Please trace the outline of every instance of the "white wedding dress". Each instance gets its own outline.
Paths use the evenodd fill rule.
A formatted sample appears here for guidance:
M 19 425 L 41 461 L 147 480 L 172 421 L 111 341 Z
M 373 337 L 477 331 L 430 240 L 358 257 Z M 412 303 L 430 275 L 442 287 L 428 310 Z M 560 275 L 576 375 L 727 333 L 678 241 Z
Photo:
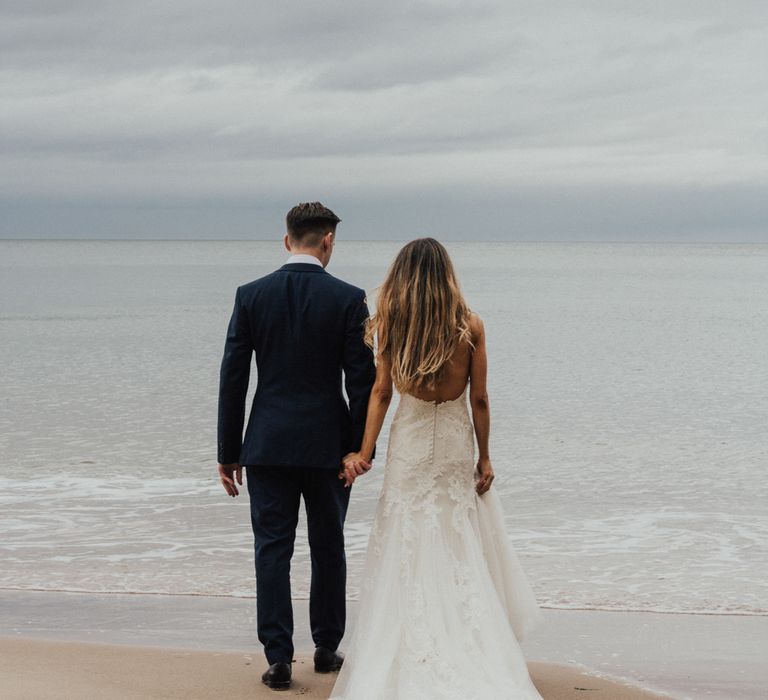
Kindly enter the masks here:
M 475 491 L 474 433 L 467 405 L 467 388 L 458 399 L 438 404 L 403 394 L 391 427 L 383 486 L 372 526 L 365 563 L 358 616 L 343 665 L 329 700 L 542 700 L 529 676 L 519 642 L 538 622 L 541 613 L 506 532 L 500 498 L 493 487 L 481 497 Z

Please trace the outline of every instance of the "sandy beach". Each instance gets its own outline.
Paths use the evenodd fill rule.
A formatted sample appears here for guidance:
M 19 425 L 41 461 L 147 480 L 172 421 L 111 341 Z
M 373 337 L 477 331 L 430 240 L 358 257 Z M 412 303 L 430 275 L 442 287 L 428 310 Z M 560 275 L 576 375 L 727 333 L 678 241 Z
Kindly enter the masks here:
M 258 693 L 273 694 L 259 684 L 265 662 L 255 635 L 255 600 L 226 597 L 108 594 L 0 590 L 0 698 L 107 698 L 242 697 L 259 697 Z M 599 698 L 654 697 L 653 692 L 680 700 L 755 700 L 764 698 L 768 680 L 763 657 L 768 626 L 767 616 L 688 615 L 639 612 L 559 610 L 544 609 L 542 624 L 522 646 L 532 676 L 545 698 Z M 317 677 L 298 656 L 293 690 L 315 697 L 327 697 L 329 678 Z M 306 600 L 295 600 L 295 645 L 299 655 L 312 649 Z M 349 630 L 354 627 L 358 605 L 349 602 Z
M 260 698 L 283 698 L 299 695 L 309 698 L 328 699 L 335 678 L 335 674 L 321 675 L 313 672 L 311 658 L 305 655 L 297 656 L 294 666 L 294 682 L 289 691 L 278 693 L 263 686 L 259 676 L 267 666 L 261 655 L 232 652 L 203 651 L 6 638 L 0 640 L 0 685 L 3 697 L 9 700 L 38 700 L 78 698 L 97 698 L 101 700 L 200 699 L 256 700 Z M 531 675 L 544 700 L 567 700 L 588 698 L 626 700 L 662 697 L 616 681 L 583 673 L 573 668 L 552 664 L 534 662 L 529 665 Z

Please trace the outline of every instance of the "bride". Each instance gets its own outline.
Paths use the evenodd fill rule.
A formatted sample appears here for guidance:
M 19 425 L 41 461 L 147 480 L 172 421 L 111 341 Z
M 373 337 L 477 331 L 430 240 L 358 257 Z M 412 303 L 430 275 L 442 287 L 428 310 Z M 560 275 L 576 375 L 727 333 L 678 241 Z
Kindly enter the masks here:
M 481 319 L 469 310 L 461 294 L 448 253 L 437 240 L 426 238 L 409 242 L 398 254 L 381 288 L 375 313 L 367 322 L 366 343 L 377 341 L 377 376 L 369 403 L 365 432 L 360 451 L 347 457 L 342 477 L 348 485 L 366 471 L 395 387 L 402 395 L 391 427 L 383 486 L 372 525 L 362 583 L 359 613 L 349 650 L 329 700 L 488 700 L 541 698 L 531 680 L 518 642 L 537 624 L 541 612 L 506 533 L 500 499 L 492 485 L 494 475 L 488 450 L 490 421 L 486 381 L 487 366 L 484 329 Z M 474 462 L 475 437 L 480 454 Z

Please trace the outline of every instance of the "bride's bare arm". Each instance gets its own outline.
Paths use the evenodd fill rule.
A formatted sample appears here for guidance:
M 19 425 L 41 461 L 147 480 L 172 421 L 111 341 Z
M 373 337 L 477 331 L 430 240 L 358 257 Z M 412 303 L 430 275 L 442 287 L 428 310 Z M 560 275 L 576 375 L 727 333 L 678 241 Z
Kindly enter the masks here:
M 471 318 L 471 328 L 475 347 L 471 355 L 470 366 L 470 401 L 473 423 L 479 451 L 479 457 L 477 466 L 479 477 L 476 487 L 478 494 L 483 494 L 489 489 L 494 478 L 489 451 L 490 415 L 489 402 L 487 390 L 487 361 L 485 331 L 483 323 L 479 316 L 473 314 Z
M 344 462 L 344 472 L 348 486 L 356 477 L 368 469 L 361 470 L 360 462 L 370 463 L 374 448 L 382 427 L 384 419 L 392 398 L 392 383 L 389 360 L 380 353 L 377 357 L 376 376 L 369 399 L 364 433 L 359 453 L 346 456 Z

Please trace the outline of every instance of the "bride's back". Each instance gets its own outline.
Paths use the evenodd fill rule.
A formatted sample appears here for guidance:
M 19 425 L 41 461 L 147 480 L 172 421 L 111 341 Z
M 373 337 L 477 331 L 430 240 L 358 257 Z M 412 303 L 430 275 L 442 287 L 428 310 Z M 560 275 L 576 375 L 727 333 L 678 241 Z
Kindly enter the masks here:
M 419 399 L 441 403 L 458 399 L 463 393 L 469 380 L 473 348 L 467 340 L 460 340 L 452 356 L 446 361 L 443 377 L 432 389 L 422 388 L 415 388 L 408 392 Z
M 426 401 L 444 402 L 459 398 L 466 387 L 471 369 L 472 352 L 478 337 L 479 319 L 471 313 L 461 293 L 450 258 L 445 248 L 434 238 L 421 238 L 406 244 L 397 255 L 379 292 L 375 315 L 369 319 L 366 329 L 366 341 L 372 348 L 374 335 L 378 341 L 378 352 L 389 367 L 392 381 L 400 394 L 409 394 Z

